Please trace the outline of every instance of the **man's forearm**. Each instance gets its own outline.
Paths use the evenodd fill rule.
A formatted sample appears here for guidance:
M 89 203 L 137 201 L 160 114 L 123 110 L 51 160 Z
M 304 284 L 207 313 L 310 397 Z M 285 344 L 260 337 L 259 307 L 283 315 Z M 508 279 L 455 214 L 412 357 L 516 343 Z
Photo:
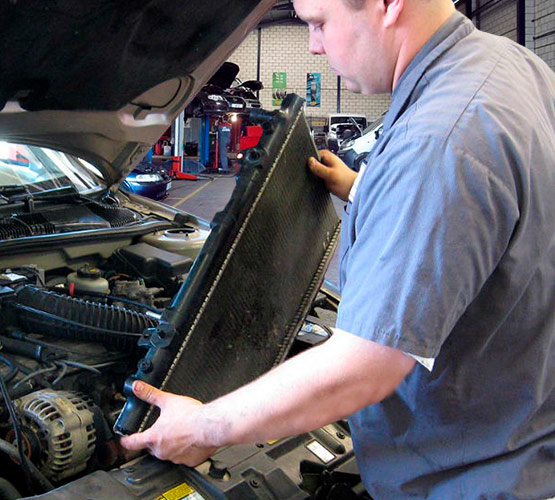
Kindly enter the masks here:
M 299 354 L 252 383 L 204 406 L 201 412 L 201 419 L 207 419 L 203 424 L 205 445 L 220 446 L 251 442 L 262 442 L 312 430 L 345 417 L 364 407 L 382 400 L 392 392 L 414 365 L 414 360 L 397 350 L 381 346 L 340 331 L 325 343 Z

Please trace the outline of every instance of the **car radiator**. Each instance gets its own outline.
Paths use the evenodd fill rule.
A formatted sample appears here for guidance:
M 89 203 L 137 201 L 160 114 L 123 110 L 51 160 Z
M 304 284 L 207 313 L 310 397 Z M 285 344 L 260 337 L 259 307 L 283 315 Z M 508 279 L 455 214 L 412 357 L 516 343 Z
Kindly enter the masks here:
M 246 151 L 237 185 L 225 209 L 215 216 L 212 231 L 181 289 L 163 314 L 157 327 L 146 331 L 141 342 L 148 349 L 135 375 L 126 380 L 124 392 L 128 399 L 115 425 L 118 434 L 128 434 L 148 428 L 156 417 L 156 410 L 137 399 L 132 392 L 132 381 L 139 379 L 167 391 L 196 398 L 208 402 L 253 380 L 282 361 L 286 355 L 319 289 L 338 238 L 340 224 L 330 196 L 322 180 L 313 176 L 307 167 L 308 158 L 317 154 L 303 110 L 303 99 L 289 94 L 278 112 L 254 111 L 250 119 L 261 124 L 264 132 L 258 145 Z

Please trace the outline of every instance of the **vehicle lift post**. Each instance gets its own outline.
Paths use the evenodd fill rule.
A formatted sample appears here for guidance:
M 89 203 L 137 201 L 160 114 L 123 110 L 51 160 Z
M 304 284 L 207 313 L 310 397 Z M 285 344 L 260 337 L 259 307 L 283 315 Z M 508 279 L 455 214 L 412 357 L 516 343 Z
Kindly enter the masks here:
M 184 112 L 181 112 L 175 120 L 172 128 L 173 142 L 173 150 L 171 174 L 173 178 L 183 180 L 199 180 L 197 175 L 186 173 L 182 171 L 184 149 L 183 145 L 184 133 Z

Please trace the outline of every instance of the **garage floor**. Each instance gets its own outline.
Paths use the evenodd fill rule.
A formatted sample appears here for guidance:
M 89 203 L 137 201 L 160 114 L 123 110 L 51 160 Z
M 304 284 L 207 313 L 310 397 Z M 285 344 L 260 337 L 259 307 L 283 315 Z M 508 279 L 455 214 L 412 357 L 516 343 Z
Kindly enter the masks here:
M 215 214 L 224 208 L 235 186 L 235 176 L 229 176 L 211 175 L 200 177 L 198 181 L 178 180 L 174 180 L 171 189 L 170 196 L 164 202 L 175 207 L 207 220 L 212 220 Z M 326 279 L 338 285 L 338 251 L 336 251 L 331 262 L 326 275 Z M 339 217 L 343 212 L 344 202 L 334 197 L 332 197 Z

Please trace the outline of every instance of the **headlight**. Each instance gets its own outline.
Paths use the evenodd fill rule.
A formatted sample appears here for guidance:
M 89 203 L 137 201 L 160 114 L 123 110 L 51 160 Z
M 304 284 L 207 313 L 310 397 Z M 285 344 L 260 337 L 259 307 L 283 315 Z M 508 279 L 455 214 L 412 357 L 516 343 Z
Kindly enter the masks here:
M 161 175 L 157 174 L 140 174 L 135 177 L 135 179 L 131 179 L 131 182 L 135 181 L 140 182 L 156 182 L 161 181 L 163 180 Z
M 211 100 L 219 102 L 224 101 L 224 100 L 223 96 L 214 94 L 212 94 L 207 96 L 209 100 Z

